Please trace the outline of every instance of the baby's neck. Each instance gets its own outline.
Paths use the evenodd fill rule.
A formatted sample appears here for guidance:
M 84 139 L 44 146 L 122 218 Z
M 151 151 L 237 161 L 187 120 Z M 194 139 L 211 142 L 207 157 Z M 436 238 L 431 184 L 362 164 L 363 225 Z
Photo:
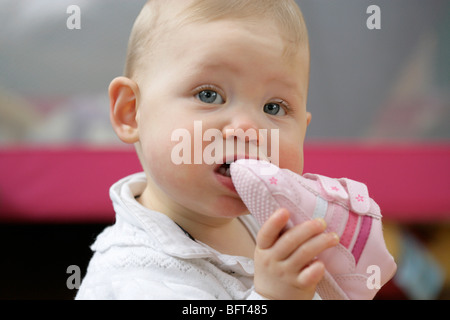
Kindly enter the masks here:
M 192 235 L 195 239 L 204 243 L 216 250 L 224 254 L 247 257 L 253 259 L 255 247 L 255 241 L 247 229 L 238 217 L 229 220 L 228 224 L 224 224 L 219 227 L 196 227 L 194 233 L 196 236 Z

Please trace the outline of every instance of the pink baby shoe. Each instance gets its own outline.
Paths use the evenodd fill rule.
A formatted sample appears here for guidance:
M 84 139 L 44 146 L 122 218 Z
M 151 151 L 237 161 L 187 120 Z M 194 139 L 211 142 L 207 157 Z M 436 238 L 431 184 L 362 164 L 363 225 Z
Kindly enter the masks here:
M 382 232 L 381 215 L 379 207 L 369 196 L 366 185 L 346 178 L 334 179 L 315 174 L 306 174 L 301 176 L 287 169 L 281 169 L 269 162 L 250 159 L 241 159 L 231 164 L 230 169 L 233 183 L 236 190 L 252 215 L 256 218 L 261 225 L 280 207 L 288 209 L 291 215 L 288 227 L 316 218 L 324 218 L 327 224 L 326 232 L 336 232 L 340 238 L 340 244 L 323 252 L 317 257 L 326 265 L 325 275 L 316 289 L 322 299 L 372 299 L 381 287 L 392 278 L 396 270 L 396 263 L 386 247 Z

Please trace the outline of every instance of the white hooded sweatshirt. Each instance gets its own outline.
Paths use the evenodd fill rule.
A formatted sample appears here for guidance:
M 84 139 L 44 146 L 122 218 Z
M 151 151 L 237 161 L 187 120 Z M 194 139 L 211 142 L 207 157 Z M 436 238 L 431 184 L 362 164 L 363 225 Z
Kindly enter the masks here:
M 254 261 L 246 257 L 222 254 L 205 244 L 190 238 L 181 228 L 165 215 L 145 208 L 135 198 L 145 189 L 146 181 L 145 173 L 137 173 L 120 180 L 111 187 L 110 194 L 116 214 L 115 224 L 106 228 L 97 238 L 91 248 L 94 252 L 87 271 L 75 299 L 165 299 L 169 300 L 180 299 L 231 299 L 235 300 L 250 299 L 264 299 L 253 289 Z M 259 227 L 253 217 L 247 215 L 239 218 L 255 239 Z

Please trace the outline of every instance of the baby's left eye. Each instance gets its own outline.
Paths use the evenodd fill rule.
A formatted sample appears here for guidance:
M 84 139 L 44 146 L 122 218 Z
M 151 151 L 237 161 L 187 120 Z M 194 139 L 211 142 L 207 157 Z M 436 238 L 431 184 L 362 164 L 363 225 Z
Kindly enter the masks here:
M 282 116 L 286 114 L 286 113 L 283 107 L 278 103 L 268 103 L 264 105 L 264 112 L 265 112 L 272 115 Z
M 220 94 L 213 90 L 204 90 L 196 94 L 196 98 L 205 103 L 212 104 L 223 104 L 224 102 L 224 100 Z

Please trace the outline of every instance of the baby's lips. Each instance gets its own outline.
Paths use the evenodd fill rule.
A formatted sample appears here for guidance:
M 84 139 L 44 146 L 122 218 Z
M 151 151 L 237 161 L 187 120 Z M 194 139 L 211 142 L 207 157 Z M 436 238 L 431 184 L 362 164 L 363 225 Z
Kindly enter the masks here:
M 240 139 L 235 140 L 227 139 L 225 142 L 225 148 L 223 154 L 231 157 L 234 155 L 246 154 L 247 158 L 250 158 L 262 160 L 270 162 L 270 160 L 266 153 L 268 148 L 263 145 L 258 145 L 253 142 L 243 141 Z
M 270 162 L 270 160 L 265 154 L 261 153 L 259 153 L 257 158 L 260 160 L 267 161 L 265 162 Z

